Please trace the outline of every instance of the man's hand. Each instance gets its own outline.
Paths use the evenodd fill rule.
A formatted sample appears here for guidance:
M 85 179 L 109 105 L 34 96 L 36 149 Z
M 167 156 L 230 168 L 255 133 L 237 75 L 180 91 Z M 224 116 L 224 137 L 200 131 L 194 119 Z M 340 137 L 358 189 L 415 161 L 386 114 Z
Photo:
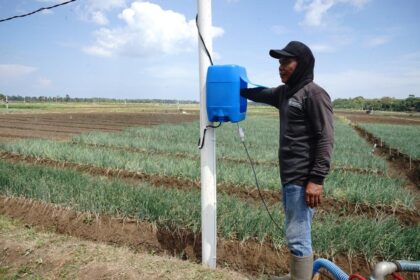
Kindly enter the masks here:
M 305 196 L 306 204 L 311 208 L 313 208 L 319 206 L 321 203 L 322 196 L 323 190 L 323 186 L 321 185 L 316 184 L 312 182 L 308 182 L 308 184 L 306 186 L 306 191 Z

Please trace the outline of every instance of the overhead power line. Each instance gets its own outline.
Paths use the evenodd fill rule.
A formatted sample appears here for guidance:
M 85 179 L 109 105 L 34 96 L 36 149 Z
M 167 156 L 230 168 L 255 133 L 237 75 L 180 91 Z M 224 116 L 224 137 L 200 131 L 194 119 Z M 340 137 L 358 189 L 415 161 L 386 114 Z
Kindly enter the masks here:
M 68 4 L 72 2 L 74 2 L 77 0 L 70 0 L 62 3 L 47 7 L 43 7 L 39 9 L 32 12 L 26 14 L 20 15 L 15 16 L 3 19 L 0 20 L 0 22 L 2 22 L 10 20 L 17 18 L 25 17 L 42 11 L 45 10 L 51 9 L 64 5 Z

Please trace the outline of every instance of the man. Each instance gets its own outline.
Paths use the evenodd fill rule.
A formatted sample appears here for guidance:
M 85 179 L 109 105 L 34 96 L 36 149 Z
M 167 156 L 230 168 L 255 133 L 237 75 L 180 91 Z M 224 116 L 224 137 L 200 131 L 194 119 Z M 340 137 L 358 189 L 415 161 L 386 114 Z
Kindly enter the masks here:
M 319 206 L 321 202 L 323 189 L 323 182 L 329 171 L 333 144 L 333 112 L 330 98 L 326 91 L 313 82 L 313 74 L 315 59 L 309 47 L 299 41 L 292 41 L 280 50 L 270 50 L 270 56 L 279 60 L 279 73 L 283 84 L 275 88 L 254 88 L 241 90 L 241 95 L 253 101 L 269 104 L 279 109 L 280 123 L 280 144 L 279 153 L 280 173 L 283 196 L 283 205 L 285 212 L 285 237 L 290 253 L 290 274 L 283 277 L 276 277 L 272 279 L 286 279 L 309 280 L 312 276 L 313 255 L 311 237 L 311 225 L 315 207 Z

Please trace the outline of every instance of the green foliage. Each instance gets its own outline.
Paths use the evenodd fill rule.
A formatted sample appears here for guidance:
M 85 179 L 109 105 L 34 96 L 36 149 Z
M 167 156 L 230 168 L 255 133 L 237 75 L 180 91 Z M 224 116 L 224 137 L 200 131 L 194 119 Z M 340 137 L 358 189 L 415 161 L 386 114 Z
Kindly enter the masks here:
M 179 177 L 184 177 L 193 180 L 199 180 L 200 176 L 200 168 L 198 160 L 194 159 L 156 154 L 152 155 L 146 155 L 125 150 L 118 150 L 98 147 L 94 148 L 88 146 L 76 145 L 69 143 L 44 140 L 23 140 L 13 143 L 0 143 L 0 149 L 20 154 L 28 155 L 39 158 L 47 158 L 60 161 L 67 161 L 76 163 L 87 164 L 105 168 L 121 169 L 130 171 Z M 254 179 L 250 175 L 250 168 L 248 163 L 240 163 L 220 162 L 217 167 L 218 169 L 218 180 L 220 182 L 251 186 L 254 186 Z M 256 166 L 256 171 L 261 180 L 261 184 L 267 188 L 274 189 L 278 187 L 278 169 L 274 167 L 261 166 Z
M 410 94 L 408 98 L 404 99 L 397 99 L 390 97 L 383 97 L 379 99 L 366 99 L 360 96 L 358 97 L 346 99 L 335 99 L 333 102 L 333 107 L 337 109 L 346 109 L 369 110 L 392 111 L 413 111 L 420 112 L 420 98 Z
M 373 171 L 381 171 L 385 172 L 387 169 L 385 160 L 381 158 L 377 157 L 372 154 L 372 146 L 368 145 L 366 141 L 359 137 L 355 130 L 347 123 L 340 119 L 335 119 L 335 139 L 332 166 L 338 167 L 355 168 L 370 169 Z
M 162 151 L 174 153 L 186 153 L 193 155 L 199 156 L 199 151 L 197 148 L 197 140 L 199 133 L 199 122 L 192 122 L 175 125 L 161 125 L 154 127 L 128 128 L 118 133 L 110 133 L 92 132 L 79 135 L 74 137 L 72 141 L 79 143 L 114 146 L 137 149 L 146 149 L 152 151 Z M 278 119 L 253 117 L 240 124 L 245 130 L 247 144 L 255 160 L 277 161 L 278 136 L 279 124 Z M 244 159 L 245 155 L 240 144 L 237 132 L 237 128 L 235 124 L 226 123 L 216 130 L 217 146 L 217 158 Z
M 166 125 L 143 128 L 129 128 L 120 133 L 91 133 L 78 136 L 73 139 L 76 144 L 43 140 L 33 140 L 29 139 L 10 143 L 0 143 L 0 149 L 20 154 L 43 158 L 91 165 L 106 168 L 118 169 L 151 174 L 186 178 L 197 182 L 200 178 L 199 152 L 196 145 L 191 141 L 198 133 L 197 122 L 175 125 Z M 345 199 L 351 202 L 378 205 L 388 204 L 394 207 L 414 208 L 412 194 L 408 191 L 403 189 L 403 181 L 372 174 L 360 174 L 349 172 L 341 172 L 339 168 L 360 168 L 371 172 L 380 171 L 386 171 L 384 161 L 370 153 L 371 149 L 354 131 L 350 126 L 342 121 L 337 120 L 335 124 L 336 130 L 335 149 L 333 159 L 333 169 L 325 184 L 326 195 L 334 198 Z M 251 118 L 243 124 L 247 133 L 246 140 L 253 160 L 266 161 L 270 164 L 259 164 L 255 166 L 260 185 L 263 189 L 276 190 L 280 189 L 279 171 L 277 166 L 273 165 L 277 160 L 277 147 L 272 144 L 278 136 L 278 120 L 267 118 Z M 249 163 L 245 161 L 246 155 L 236 135 L 236 126 L 228 123 L 217 130 L 218 148 L 219 146 L 217 170 L 218 183 L 225 183 L 235 185 L 239 188 L 245 186 L 255 188 L 255 183 Z M 145 149 L 148 153 L 136 152 L 124 149 L 120 150 L 113 147 Z M 93 147 L 84 145 L 85 143 L 107 145 L 113 146 Z M 243 160 L 243 162 L 233 162 L 229 159 Z M 187 156 L 177 156 L 181 152 Z
M 325 195 L 335 198 L 342 201 L 343 200 L 354 203 L 362 203 L 368 205 L 387 205 L 396 208 L 406 208 L 414 210 L 415 208 L 414 197 L 412 193 L 403 188 L 404 183 L 402 180 L 398 179 L 389 178 L 385 176 L 381 176 L 365 174 L 359 174 L 351 172 L 341 171 L 333 171 L 326 179 L 324 186 Z
M 345 252 L 349 255 L 358 255 L 362 253 L 369 259 L 379 256 L 388 259 L 405 259 L 418 260 L 420 257 L 420 252 L 418 249 L 420 238 L 419 232 L 420 226 L 406 227 L 400 224 L 393 218 L 383 216 L 379 216 L 375 219 L 368 219 L 362 216 L 356 217 L 340 217 L 334 214 L 322 216 L 321 222 L 313 222 L 312 235 L 314 242 L 313 246 L 323 254 L 331 256 L 341 252 Z
M 369 123 L 364 123 L 359 125 L 360 126 L 377 137 L 382 139 L 383 142 L 392 148 L 400 150 L 401 152 L 414 158 L 420 158 L 420 125 L 379 124 Z
M 113 146 L 136 149 L 146 149 L 150 151 L 163 151 L 173 153 L 185 153 L 199 157 L 196 140 L 199 133 L 199 126 L 198 122 L 175 125 L 162 125 L 154 127 L 128 128 L 121 132 L 115 133 L 92 132 L 79 135 L 73 138 L 74 143 Z M 335 143 L 333 161 L 333 166 L 344 167 L 353 167 L 385 171 L 386 165 L 384 160 L 371 155 L 371 147 L 364 141 L 357 134 L 349 125 L 337 119 L 335 125 Z M 279 123 L 278 118 L 249 117 L 239 125 L 245 130 L 246 143 L 252 158 L 256 161 L 278 162 L 277 152 L 278 146 Z M 237 134 L 237 124 L 226 123 L 216 130 L 217 146 L 216 148 L 218 159 L 227 159 L 244 160 L 246 156 Z
M 22 196 L 84 211 L 134 217 L 155 223 L 160 226 L 169 227 L 188 228 L 197 233 L 201 230 L 201 222 L 200 191 L 193 190 L 185 192 L 174 189 L 159 188 L 143 183 L 132 186 L 120 180 L 110 180 L 103 178 L 97 178 L 69 170 L 56 170 L 51 168 L 7 163 L 0 161 L 0 193 L 6 194 L 10 196 Z M 218 194 L 218 217 L 219 233 L 226 238 L 235 238 L 242 240 L 259 237 L 262 242 L 268 233 L 277 231 L 267 214 L 265 208 L 258 206 L 224 195 Z M 272 237 L 278 245 L 283 244 L 283 238 L 277 235 Z M 271 207 L 273 216 L 280 212 L 279 205 Z M 282 224 L 283 217 L 281 216 L 277 223 Z
M 134 217 L 154 223 L 160 226 L 174 228 L 187 228 L 196 233 L 200 233 L 201 223 L 200 191 L 185 192 L 172 189 L 156 188 L 143 183 L 132 186 L 120 180 L 110 180 L 103 178 L 91 176 L 68 170 L 57 170 L 52 168 L 8 163 L 0 161 L 0 193 L 12 196 L 21 196 L 73 208 L 82 211 L 90 211 L 95 213 Z M 320 255 L 329 255 L 333 253 L 354 253 L 364 254 L 370 257 L 378 256 L 383 258 L 402 259 L 416 259 L 420 257 L 418 247 L 420 243 L 419 226 L 405 227 L 392 218 L 371 219 L 364 217 L 341 217 L 335 214 L 323 214 L 316 217 L 313 230 L 315 252 Z M 218 222 L 218 233 L 222 238 L 243 240 L 254 239 L 261 242 L 270 240 L 275 246 L 285 246 L 283 235 L 270 219 L 264 207 L 253 204 L 225 195 L 218 194 L 217 218 Z M 269 208 L 279 225 L 283 224 L 284 216 L 278 204 Z

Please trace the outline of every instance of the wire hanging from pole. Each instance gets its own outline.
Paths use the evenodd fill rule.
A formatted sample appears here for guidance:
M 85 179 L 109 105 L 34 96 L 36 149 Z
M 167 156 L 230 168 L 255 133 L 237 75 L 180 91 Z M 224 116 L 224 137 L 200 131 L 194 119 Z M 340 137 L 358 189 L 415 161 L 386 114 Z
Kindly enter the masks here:
M 39 12 L 40 12 L 44 10 L 52 9 L 60 6 L 68 4 L 72 2 L 74 2 L 77 0 L 70 0 L 62 3 L 47 7 L 43 7 L 39 9 L 29 13 L 20 15 L 14 16 L 8 18 L 2 19 L 0 19 L 0 22 L 8 21 L 17 18 L 25 17 Z
M 210 61 L 211 65 L 214 65 L 213 62 L 212 58 L 208 49 L 201 34 L 201 33 L 198 23 L 198 13 L 196 16 L 196 24 L 198 32 L 198 34 L 203 45 L 207 55 Z
M 207 55 L 210 61 L 211 65 L 214 65 L 212 59 L 212 58 L 208 49 L 201 34 L 201 32 L 198 23 L 198 13 L 196 16 L 196 24 L 199 37 L 203 45 Z M 209 125 L 206 126 L 203 132 L 203 138 L 198 140 L 198 148 L 201 149 L 203 148 L 205 141 L 206 132 L 208 128 L 217 128 L 221 126 L 222 122 L 219 122 L 219 124 L 217 126 Z

